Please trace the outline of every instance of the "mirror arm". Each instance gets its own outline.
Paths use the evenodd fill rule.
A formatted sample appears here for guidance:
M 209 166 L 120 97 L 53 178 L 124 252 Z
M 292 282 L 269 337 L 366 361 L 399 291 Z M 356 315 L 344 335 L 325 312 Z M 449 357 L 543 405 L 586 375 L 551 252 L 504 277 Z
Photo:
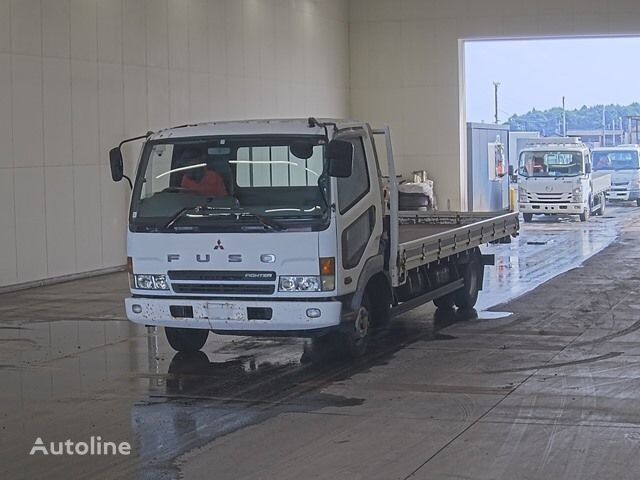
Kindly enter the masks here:
M 119 143 L 118 148 L 119 149 L 121 149 L 123 145 L 130 142 L 147 138 L 155 132 L 149 130 L 146 134 L 126 139 Z M 131 178 L 128 176 L 123 174 L 122 177 L 126 179 L 128 182 L 131 190 L 133 190 L 133 186 Z
M 153 134 L 154 132 L 149 130 L 146 134 L 126 139 L 121 142 L 118 146 L 119 150 L 124 144 L 134 141 L 146 138 Z

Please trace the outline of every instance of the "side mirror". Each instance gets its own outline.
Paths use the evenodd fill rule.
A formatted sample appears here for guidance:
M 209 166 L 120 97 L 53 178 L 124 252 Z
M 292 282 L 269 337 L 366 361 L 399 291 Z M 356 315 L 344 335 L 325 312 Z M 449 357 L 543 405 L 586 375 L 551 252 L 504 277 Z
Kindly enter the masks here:
M 585 173 L 587 174 L 591 174 L 592 172 L 592 167 L 591 163 L 586 163 L 585 166 Z
M 112 179 L 115 183 L 121 181 L 124 176 L 123 157 L 120 148 L 116 147 L 109 151 L 109 155 L 111 171 Z
M 328 173 L 330 177 L 345 178 L 350 177 L 352 173 L 353 157 L 353 145 L 352 143 L 340 140 L 332 140 L 327 146 L 328 169 Z

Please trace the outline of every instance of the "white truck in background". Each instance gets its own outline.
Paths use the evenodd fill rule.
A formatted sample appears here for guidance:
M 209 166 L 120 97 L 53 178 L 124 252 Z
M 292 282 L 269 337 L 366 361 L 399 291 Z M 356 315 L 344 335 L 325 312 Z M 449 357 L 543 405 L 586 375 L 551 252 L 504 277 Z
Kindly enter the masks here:
M 634 144 L 625 144 L 612 147 L 600 147 L 592 150 L 593 166 L 594 171 L 606 173 L 611 173 L 611 190 L 607 192 L 607 200 L 616 201 L 635 201 L 637 206 L 640 206 L 640 145 Z
M 540 138 L 521 151 L 518 166 L 518 203 L 525 222 L 531 222 L 534 215 L 579 215 L 581 221 L 587 221 L 591 214 L 604 214 L 606 203 L 606 193 L 611 187 L 611 175 L 592 171 L 590 149 L 578 139 L 566 138 Z
M 340 343 L 351 356 L 363 355 L 373 329 L 386 325 L 392 316 L 432 301 L 441 308 L 472 308 L 482 287 L 484 267 L 493 257 L 480 254 L 480 245 L 517 235 L 519 226 L 517 213 L 469 214 L 458 212 L 398 211 L 398 181 L 391 181 L 389 204 L 385 200 L 374 136 L 382 136 L 391 180 L 396 178 L 389 128 L 374 130 L 365 122 L 307 119 L 222 122 L 174 127 L 141 137 L 144 141 L 131 196 L 127 243 L 131 296 L 125 300 L 127 318 L 139 324 L 164 327 L 169 344 L 177 351 L 196 351 L 203 347 L 210 331 L 218 334 L 313 337 L 317 342 Z M 109 152 L 113 181 L 124 179 L 121 144 Z

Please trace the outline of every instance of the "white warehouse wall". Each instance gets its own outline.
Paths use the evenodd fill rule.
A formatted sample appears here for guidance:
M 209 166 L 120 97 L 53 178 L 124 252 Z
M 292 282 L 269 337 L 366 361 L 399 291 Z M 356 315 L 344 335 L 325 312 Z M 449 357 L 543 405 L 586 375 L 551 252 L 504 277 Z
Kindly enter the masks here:
M 640 2 L 634 0 L 350 0 L 350 17 L 351 112 L 353 117 L 366 119 L 377 124 L 390 123 L 400 172 L 408 175 L 412 170 L 425 169 L 434 180 L 440 208 L 457 209 L 466 204 L 466 171 L 460 151 L 466 152 L 459 114 L 465 103 L 461 101 L 459 39 L 584 36 L 640 34 Z
M 125 137 L 137 135 L 152 129 L 189 122 L 243 118 L 308 116 L 348 116 L 348 0 L 0 0 L 0 287 L 123 265 L 125 258 L 125 228 L 129 187 L 111 182 L 106 152 Z

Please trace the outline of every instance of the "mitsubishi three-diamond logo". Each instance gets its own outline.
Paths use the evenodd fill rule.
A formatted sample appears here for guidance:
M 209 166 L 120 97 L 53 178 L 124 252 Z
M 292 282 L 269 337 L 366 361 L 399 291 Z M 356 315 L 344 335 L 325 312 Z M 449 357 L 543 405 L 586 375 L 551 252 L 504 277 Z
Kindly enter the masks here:
M 222 240 L 218 239 L 216 245 L 214 246 L 214 250 L 224 250 L 224 246 L 223 246 L 221 241 Z

